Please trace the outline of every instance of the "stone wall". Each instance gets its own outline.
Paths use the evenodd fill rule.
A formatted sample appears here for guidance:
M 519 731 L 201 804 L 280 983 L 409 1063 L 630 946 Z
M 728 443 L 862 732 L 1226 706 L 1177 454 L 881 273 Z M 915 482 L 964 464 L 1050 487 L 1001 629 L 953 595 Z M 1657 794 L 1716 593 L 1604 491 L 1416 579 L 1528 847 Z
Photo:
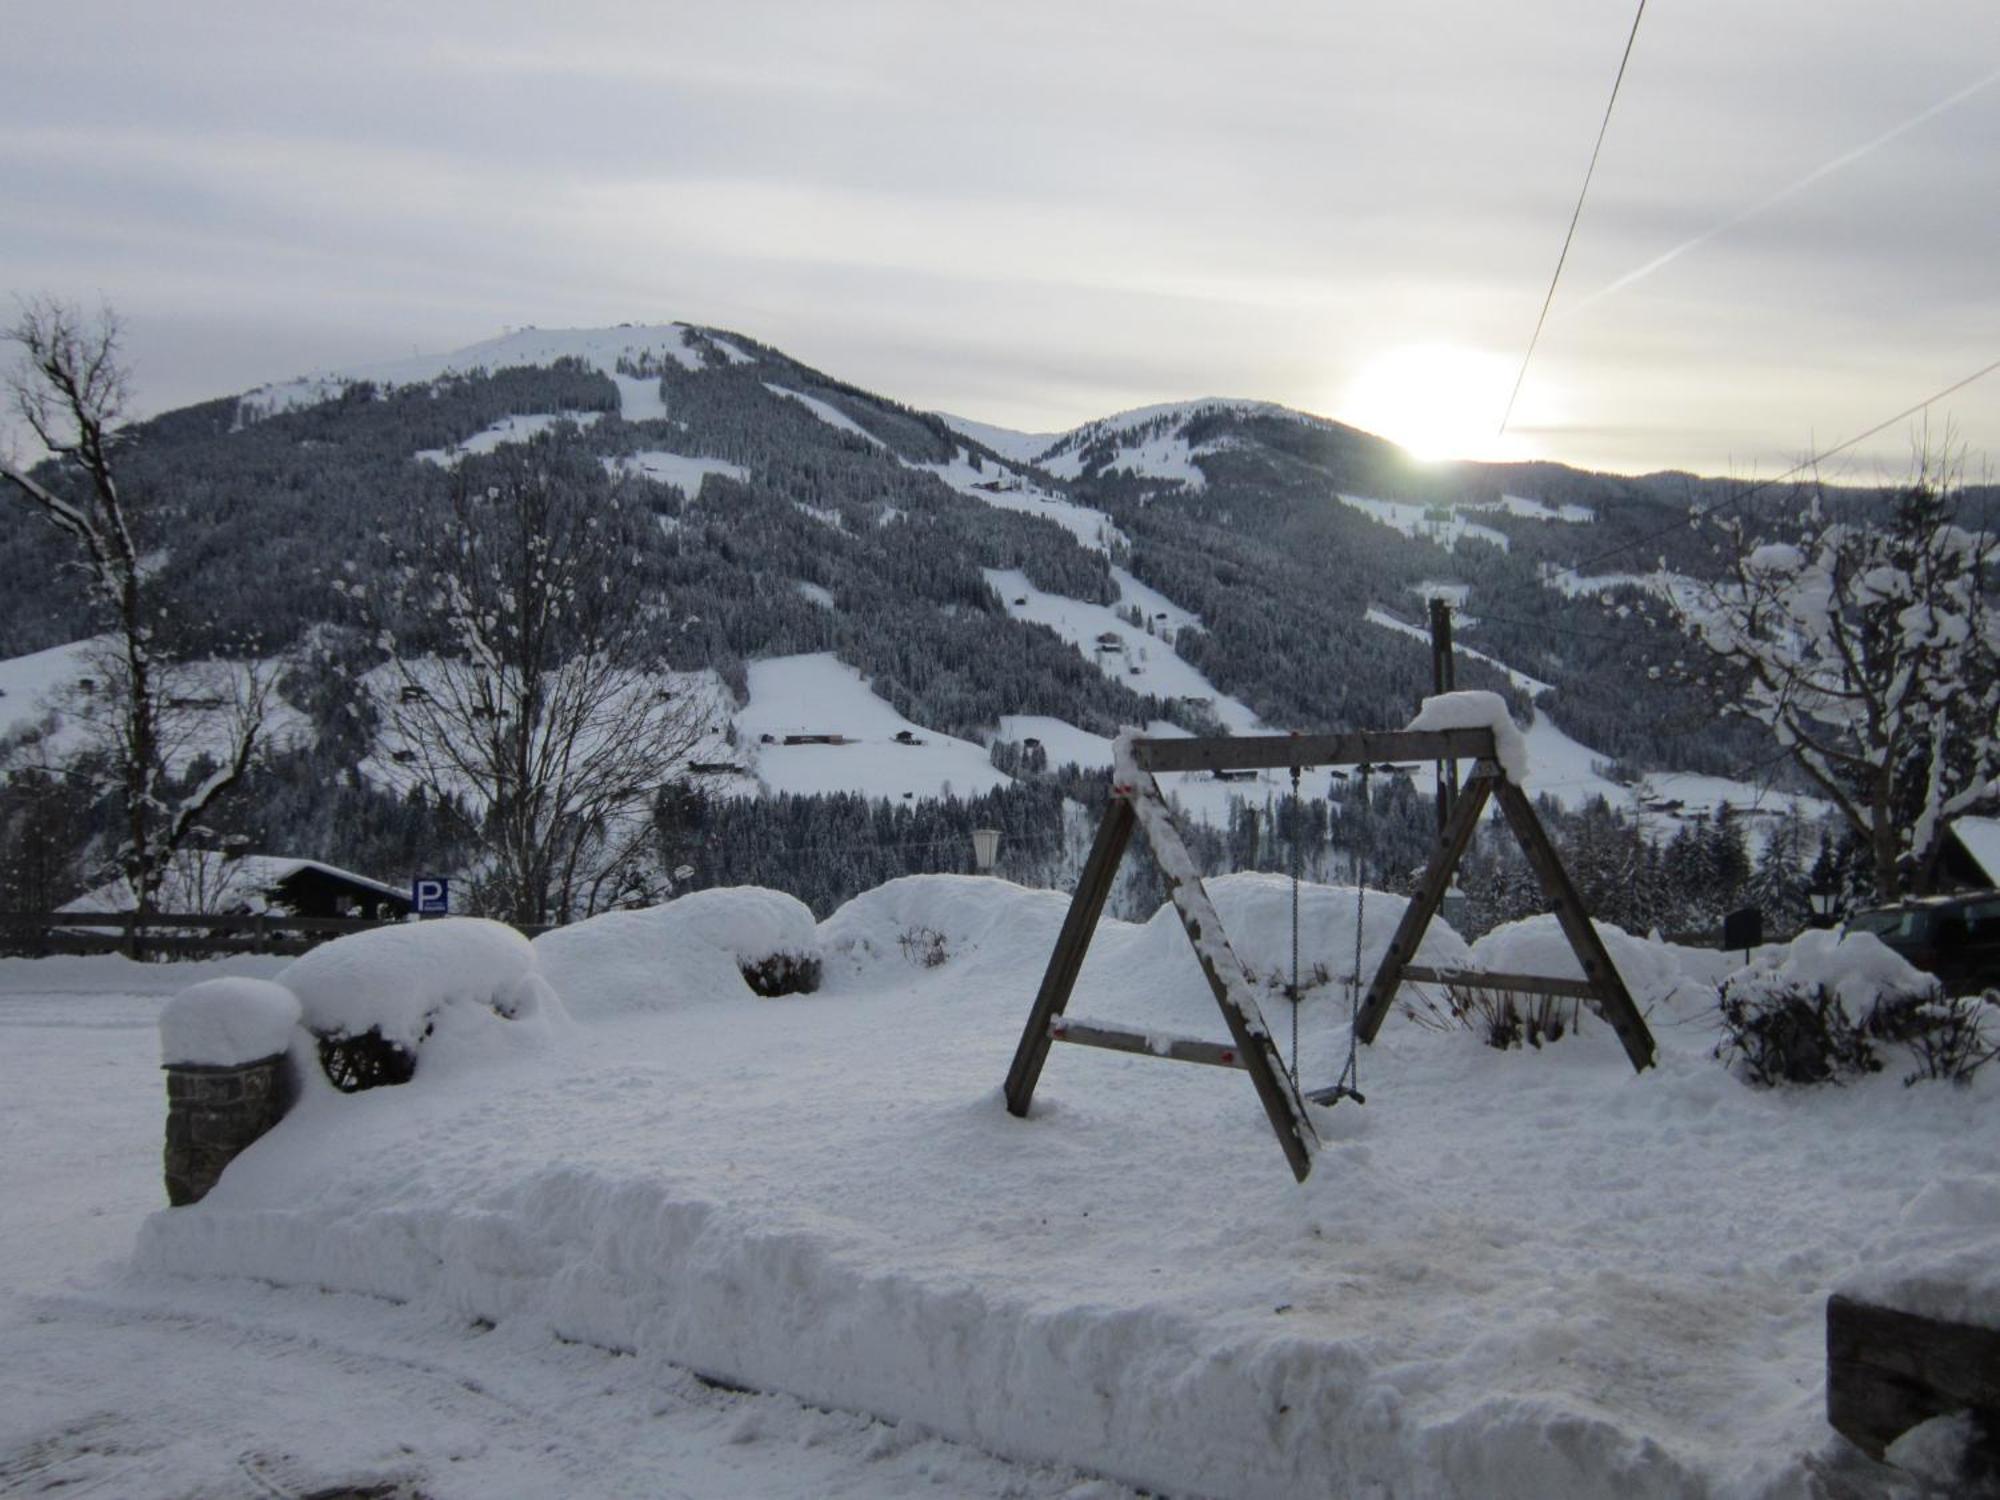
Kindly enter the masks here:
M 286 1056 L 281 1054 L 234 1066 L 179 1064 L 166 1066 L 168 1103 L 164 1159 L 166 1188 L 170 1204 L 177 1206 L 199 1201 L 214 1185 L 229 1162 L 282 1119 L 295 1093 Z

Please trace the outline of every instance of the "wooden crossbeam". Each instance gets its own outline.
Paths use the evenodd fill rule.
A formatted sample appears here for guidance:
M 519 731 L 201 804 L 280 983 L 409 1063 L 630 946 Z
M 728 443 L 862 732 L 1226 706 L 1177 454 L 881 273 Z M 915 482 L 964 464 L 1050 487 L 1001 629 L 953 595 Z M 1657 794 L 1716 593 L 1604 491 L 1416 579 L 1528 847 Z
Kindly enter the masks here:
M 1131 753 L 1139 768 L 1149 772 L 1264 769 L 1446 759 L 1490 759 L 1496 754 L 1492 729 L 1483 727 L 1419 731 L 1375 731 L 1333 735 L 1279 735 L 1133 740 Z
M 1598 988 L 1590 982 L 1562 977 L 1526 975 L 1456 968 L 1435 968 L 1411 964 L 1404 967 L 1402 978 L 1407 981 L 1504 992 L 1538 994 L 1593 1000 L 1600 998 Z
M 1058 1017 L 1049 1023 L 1051 1040 L 1179 1061 L 1239 1069 L 1248 1067 L 1241 1054 L 1234 1046 L 1205 1040 L 1129 1030 L 1083 1020 Z

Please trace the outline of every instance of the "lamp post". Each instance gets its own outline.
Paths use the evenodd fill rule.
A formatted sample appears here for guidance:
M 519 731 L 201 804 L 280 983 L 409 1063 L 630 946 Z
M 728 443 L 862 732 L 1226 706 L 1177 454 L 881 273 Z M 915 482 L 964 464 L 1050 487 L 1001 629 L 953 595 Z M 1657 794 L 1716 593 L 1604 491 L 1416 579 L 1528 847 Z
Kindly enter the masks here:
M 1469 896 L 1455 881 L 1444 891 L 1440 900 L 1440 912 L 1446 922 L 1455 932 L 1459 929 L 1469 903 Z
M 1001 830 L 987 828 L 972 830 L 972 838 L 976 870 L 983 874 L 990 874 L 994 868 L 1001 836 Z
M 1831 928 L 1834 924 L 1839 902 L 1839 892 L 1830 885 L 1815 886 L 1807 892 L 1808 900 L 1816 928 Z

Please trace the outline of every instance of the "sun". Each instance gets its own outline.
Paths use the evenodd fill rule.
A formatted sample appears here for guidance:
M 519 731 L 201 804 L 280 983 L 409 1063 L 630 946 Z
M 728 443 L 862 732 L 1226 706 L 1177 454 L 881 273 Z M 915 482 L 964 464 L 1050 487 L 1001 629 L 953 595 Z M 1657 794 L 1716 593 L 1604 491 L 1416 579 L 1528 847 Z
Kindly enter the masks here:
M 1515 364 L 1503 355 L 1445 343 L 1400 346 L 1371 359 L 1345 387 L 1335 413 L 1340 420 L 1393 441 L 1420 461 L 1521 459 L 1534 456 L 1528 441 L 1512 430 L 1503 438 L 1497 433 L 1516 372 Z

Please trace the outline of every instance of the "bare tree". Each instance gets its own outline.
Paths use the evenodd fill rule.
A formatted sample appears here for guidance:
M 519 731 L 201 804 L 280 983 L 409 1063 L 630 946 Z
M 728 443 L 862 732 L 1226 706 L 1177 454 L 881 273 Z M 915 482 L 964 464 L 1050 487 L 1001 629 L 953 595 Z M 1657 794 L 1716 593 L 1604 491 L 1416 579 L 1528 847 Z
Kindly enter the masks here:
M 558 434 L 461 463 L 447 501 L 426 519 L 375 597 L 356 587 L 389 663 L 372 674 L 388 780 L 422 788 L 442 806 L 463 808 L 485 859 L 475 885 L 479 908 L 521 922 L 563 921 L 661 895 L 665 884 L 652 853 L 651 805 L 661 789 L 690 777 L 694 755 L 720 722 L 704 677 L 667 671 L 658 644 L 670 624 L 640 538 L 651 518 L 622 509 L 596 460 Z
M 104 634 L 87 658 L 94 673 L 90 693 L 74 696 L 70 710 L 87 729 L 119 806 L 123 838 L 116 857 L 142 918 L 154 912 L 167 861 L 201 828 L 201 820 L 217 799 L 241 780 L 258 752 L 268 698 L 268 676 L 253 668 L 228 672 L 225 690 L 189 678 L 206 670 L 178 660 L 163 640 L 141 540 L 143 508 L 121 489 L 112 465 L 128 400 L 127 374 L 119 356 L 120 324 L 108 308 L 92 318 L 60 300 L 38 299 L 23 303 L 17 320 L 0 337 L 19 346 L 23 357 L 5 379 L 13 411 L 49 455 L 44 479 L 11 462 L 0 462 L 0 482 L 75 544 L 82 587 Z M 201 733 L 200 762 L 213 768 L 190 789 L 175 791 L 176 776 L 188 769 L 194 732 Z
M 1817 483 L 1796 495 L 1789 521 L 1757 536 L 1740 516 L 1720 520 L 1727 563 L 1722 580 L 1676 602 L 1679 619 L 1706 647 L 1718 672 L 1709 679 L 1727 705 L 1768 726 L 1778 744 L 1831 802 L 1869 854 L 1878 895 L 1884 900 L 1930 888 L 1951 820 L 2000 800 L 2000 624 L 1990 597 L 2000 552 L 1991 536 L 1959 524 L 1963 498 L 1959 463 L 1925 448 L 1911 480 L 1883 502 L 1833 497 Z

